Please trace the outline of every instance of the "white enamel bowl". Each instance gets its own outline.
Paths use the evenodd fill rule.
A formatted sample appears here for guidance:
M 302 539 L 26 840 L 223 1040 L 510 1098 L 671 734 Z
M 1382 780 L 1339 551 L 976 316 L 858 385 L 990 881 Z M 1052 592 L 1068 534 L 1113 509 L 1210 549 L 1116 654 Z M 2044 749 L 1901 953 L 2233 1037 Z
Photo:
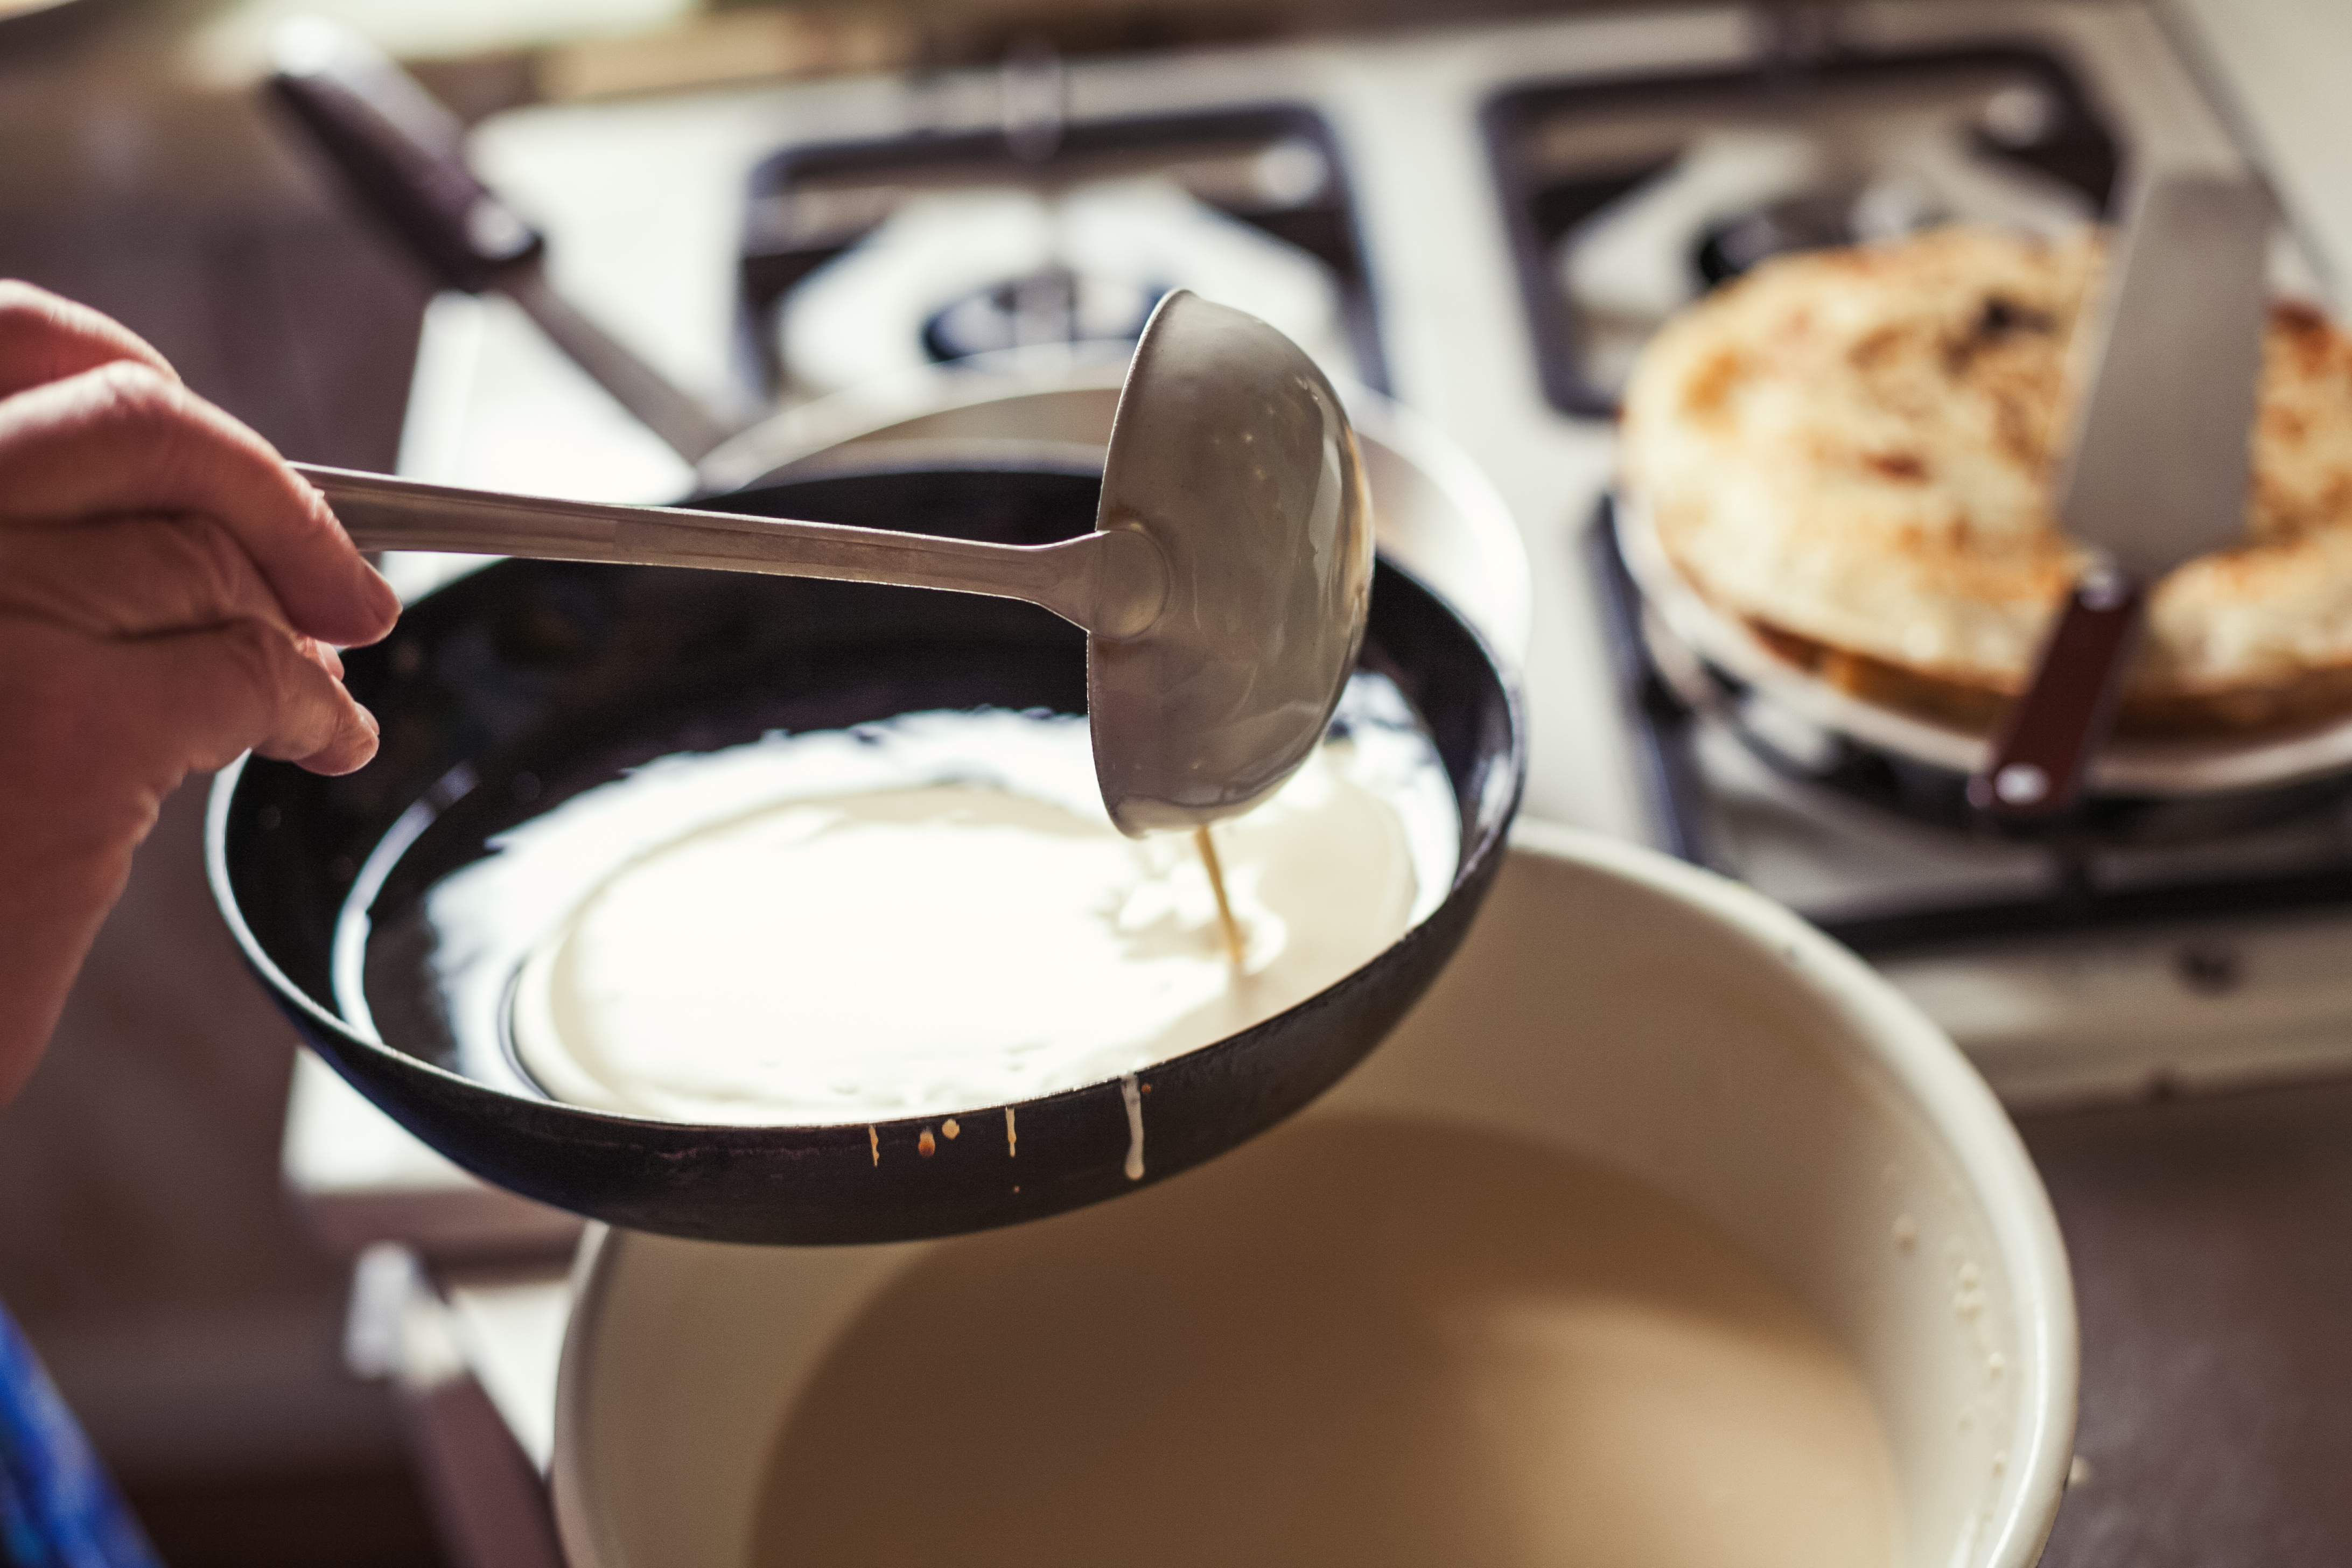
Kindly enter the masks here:
M 2076 1326 L 2066 1260 L 2045 1194 L 2008 1119 L 1948 1038 L 1854 957 L 1748 889 L 1642 849 L 1525 823 L 1489 902 L 1459 956 L 1395 1036 L 1306 1115 L 1397 1113 L 1553 1142 L 1661 1188 L 1732 1232 L 1807 1302 L 1859 1368 L 1890 1445 L 1899 1494 L 1899 1562 L 1908 1568 L 2030 1568 L 2051 1530 L 2070 1461 L 2076 1397 Z M 575 1568 L 742 1568 L 771 1440 L 821 1355 L 877 1291 L 932 1244 L 803 1251 L 729 1247 L 613 1232 L 591 1239 L 562 1365 L 552 1486 L 562 1539 Z

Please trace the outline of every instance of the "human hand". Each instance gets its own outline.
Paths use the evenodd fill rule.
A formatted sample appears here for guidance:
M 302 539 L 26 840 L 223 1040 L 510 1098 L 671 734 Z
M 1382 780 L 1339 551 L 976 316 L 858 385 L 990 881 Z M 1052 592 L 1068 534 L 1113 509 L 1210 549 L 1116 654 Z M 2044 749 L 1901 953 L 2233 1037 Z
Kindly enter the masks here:
M 102 315 L 23 283 L 0 280 L 0 1104 L 13 1097 L 37 1061 L 74 976 L 163 799 L 191 772 L 216 769 L 248 749 L 331 774 L 352 771 L 375 753 L 376 723 L 344 690 L 334 646 L 371 643 L 390 631 L 400 607 L 392 589 L 359 556 L 320 496 L 254 433 L 188 391 L 153 349 Z

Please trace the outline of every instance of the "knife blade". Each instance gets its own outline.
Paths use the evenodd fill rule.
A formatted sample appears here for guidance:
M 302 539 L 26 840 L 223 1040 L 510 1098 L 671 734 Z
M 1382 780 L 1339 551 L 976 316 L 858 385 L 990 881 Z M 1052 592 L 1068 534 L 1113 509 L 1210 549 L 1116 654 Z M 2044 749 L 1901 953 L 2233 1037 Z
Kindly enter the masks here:
M 2116 287 L 2108 292 L 2095 364 L 2082 402 L 2059 494 L 2061 521 L 2074 539 L 2104 550 L 2125 574 L 2147 584 L 2189 559 L 2230 543 L 2242 530 L 2262 353 L 2270 208 L 2263 190 L 2249 182 L 2209 175 L 2173 175 L 2154 182 L 2126 239 Z

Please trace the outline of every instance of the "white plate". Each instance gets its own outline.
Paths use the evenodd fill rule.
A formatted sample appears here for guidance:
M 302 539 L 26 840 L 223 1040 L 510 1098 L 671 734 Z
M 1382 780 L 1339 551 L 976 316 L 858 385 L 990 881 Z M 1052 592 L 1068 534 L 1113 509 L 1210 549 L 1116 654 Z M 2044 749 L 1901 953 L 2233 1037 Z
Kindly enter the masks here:
M 1645 507 L 1621 490 L 1614 499 L 1617 532 L 1625 563 L 1645 600 L 1673 635 L 1706 660 L 1801 719 L 1879 752 L 1962 775 L 1973 775 L 1987 759 L 1988 741 L 1979 734 L 1927 721 L 1846 694 L 1780 657 L 1741 622 L 1717 610 L 1672 564 Z M 2088 783 L 2095 793 L 2111 796 L 2191 798 L 2284 787 L 2352 769 L 2352 721 L 2338 721 L 2319 728 L 2252 742 L 2115 740 L 2092 763 Z

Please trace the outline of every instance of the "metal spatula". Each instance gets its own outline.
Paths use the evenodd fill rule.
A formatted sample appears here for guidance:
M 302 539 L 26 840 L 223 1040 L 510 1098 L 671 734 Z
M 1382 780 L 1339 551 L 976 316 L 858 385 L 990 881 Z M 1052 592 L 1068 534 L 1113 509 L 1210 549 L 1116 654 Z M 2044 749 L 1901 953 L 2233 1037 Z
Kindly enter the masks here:
M 2247 181 L 2210 174 L 2168 174 L 2151 182 L 2118 258 L 2060 494 L 2060 514 L 2067 532 L 2100 554 L 2073 588 L 2042 648 L 2029 688 L 2004 717 L 1983 770 L 1969 781 L 1970 802 L 1997 818 L 2031 821 L 2067 810 L 2112 721 L 2142 624 L 2147 590 L 2176 565 L 2233 542 L 2242 528 L 2265 311 L 2265 260 L 2273 211 L 2264 192 Z

